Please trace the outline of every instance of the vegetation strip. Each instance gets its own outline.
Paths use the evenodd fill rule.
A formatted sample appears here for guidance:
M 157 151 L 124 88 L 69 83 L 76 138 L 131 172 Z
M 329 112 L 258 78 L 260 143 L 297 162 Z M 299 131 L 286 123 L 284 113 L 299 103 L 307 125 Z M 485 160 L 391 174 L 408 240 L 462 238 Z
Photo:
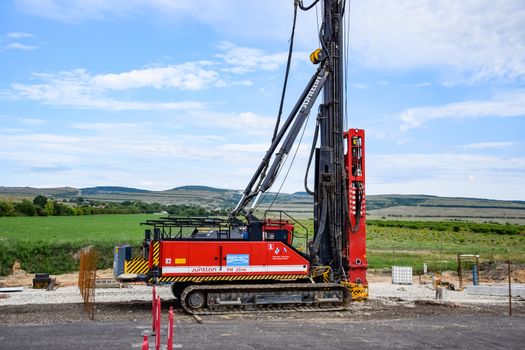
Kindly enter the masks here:
M 23 269 L 31 273 L 42 272 L 57 274 L 78 270 L 78 252 L 81 248 L 92 245 L 100 252 L 99 269 L 112 267 L 113 247 L 117 244 L 129 243 L 136 247 L 135 254 L 141 254 L 139 249 L 142 238 L 142 229 L 139 224 L 147 219 L 159 218 L 157 214 L 136 214 L 132 215 L 107 215 L 43 217 L 8 217 L 0 218 L 0 271 L 2 275 L 8 274 L 15 261 L 19 261 Z M 423 263 L 427 263 L 429 271 L 454 270 L 456 266 L 456 254 L 461 253 L 470 253 L 481 254 L 482 260 L 504 260 L 509 259 L 521 263 L 525 263 L 525 225 L 505 225 L 490 223 L 483 224 L 464 222 L 427 222 L 376 220 L 369 220 L 368 225 L 368 261 L 371 268 L 388 268 L 394 265 L 412 266 L 417 271 L 422 271 Z M 312 220 L 306 219 L 301 221 L 312 233 L 313 227 Z M 304 239 L 297 238 L 294 243 L 304 250 Z M 297 234 L 302 235 L 298 228 Z

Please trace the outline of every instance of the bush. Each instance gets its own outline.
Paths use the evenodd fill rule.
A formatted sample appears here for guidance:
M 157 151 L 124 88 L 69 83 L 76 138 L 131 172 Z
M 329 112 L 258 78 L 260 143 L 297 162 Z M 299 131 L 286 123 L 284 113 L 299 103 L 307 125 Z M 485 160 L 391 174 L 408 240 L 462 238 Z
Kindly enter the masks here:
M 0 275 L 6 275 L 11 272 L 11 268 L 16 261 L 20 262 L 22 268 L 29 273 L 47 273 L 55 275 L 71 272 L 78 271 L 79 265 L 78 253 L 82 248 L 92 245 L 99 252 L 98 269 L 106 269 L 112 267 L 113 259 L 113 243 L 70 242 L 16 241 L 18 240 L 0 241 Z
M 16 211 L 12 203 L 7 201 L 0 201 L 0 216 L 16 216 Z
M 34 205 L 30 200 L 25 199 L 20 202 L 14 204 L 14 207 L 16 211 L 23 215 L 30 216 L 35 216 L 36 214 L 36 209 Z

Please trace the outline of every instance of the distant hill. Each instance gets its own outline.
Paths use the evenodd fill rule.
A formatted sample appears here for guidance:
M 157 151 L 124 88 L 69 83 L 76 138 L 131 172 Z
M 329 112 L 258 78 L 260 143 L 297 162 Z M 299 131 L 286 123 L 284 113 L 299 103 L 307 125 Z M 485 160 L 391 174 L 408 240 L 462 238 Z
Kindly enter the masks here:
M 525 201 L 511 201 L 455 197 L 442 197 L 423 195 L 376 195 L 367 197 L 367 217 L 373 219 L 398 219 L 453 220 L 492 221 L 514 223 L 525 223 Z
M 525 201 L 509 201 L 485 199 L 442 197 L 426 195 L 408 195 L 386 194 L 367 196 L 366 204 L 367 216 L 373 219 L 415 219 L 436 220 L 447 219 L 512 222 L 525 222 Z M 212 209 L 218 208 L 225 209 L 231 209 L 236 205 L 241 196 L 241 191 L 203 186 L 192 185 L 179 187 L 163 191 L 152 191 L 134 188 L 114 186 L 102 186 L 78 189 L 69 187 L 53 188 L 7 187 L 0 187 L 0 197 L 18 200 L 24 198 L 31 199 L 38 195 L 50 196 L 60 200 L 69 200 L 82 196 L 85 200 L 106 201 L 142 201 L 151 203 L 196 205 Z M 283 210 L 296 217 L 312 217 L 313 199 L 305 192 L 297 192 L 292 194 L 281 193 L 276 198 L 275 193 L 268 193 L 261 198 L 260 210 L 265 210 L 271 205 L 272 210 Z
M 204 186 L 191 185 L 187 186 L 183 186 L 179 187 L 167 191 L 193 191 L 204 191 L 217 192 L 221 193 L 227 191 L 232 191 L 230 190 L 226 190 L 212 187 Z
M 70 187 L 48 188 L 17 187 L 6 187 L 0 186 L 0 196 L 4 197 L 17 199 L 20 198 L 33 198 L 38 195 L 44 195 L 48 197 L 61 198 L 68 198 L 75 197 L 79 196 L 79 189 L 74 188 Z
M 514 209 L 525 208 L 525 201 L 511 201 L 484 199 L 456 197 L 443 197 L 424 195 L 402 195 L 391 194 L 387 195 L 372 195 L 367 197 L 367 206 L 368 210 L 388 208 L 398 206 L 412 206 L 435 207 L 477 208 L 499 208 Z
M 82 197 L 83 196 L 100 194 L 121 193 L 147 193 L 151 191 L 146 190 L 126 187 L 112 186 L 97 186 L 99 187 L 84 188 L 80 189 Z

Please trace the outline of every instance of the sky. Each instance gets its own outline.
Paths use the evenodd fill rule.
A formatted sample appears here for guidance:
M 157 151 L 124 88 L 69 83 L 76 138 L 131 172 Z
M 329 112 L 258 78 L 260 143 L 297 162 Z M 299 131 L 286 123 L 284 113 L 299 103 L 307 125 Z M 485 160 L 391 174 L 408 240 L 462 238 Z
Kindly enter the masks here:
M 269 145 L 279 106 L 293 15 L 293 0 L 5 0 L 0 2 L 0 186 L 62 187 L 123 186 L 162 191 L 187 184 L 244 190 Z M 345 20 L 347 41 L 346 92 L 346 126 L 366 129 L 367 194 L 423 194 L 443 196 L 525 200 L 525 1 L 514 0 L 348 0 Z M 316 33 L 322 10 L 317 6 L 309 12 L 299 11 L 290 79 L 285 102 L 285 118 L 316 68 L 307 58 L 319 45 Z M 303 190 L 303 180 L 318 107 L 314 107 L 300 143 L 291 153 L 271 191 L 294 192 Z

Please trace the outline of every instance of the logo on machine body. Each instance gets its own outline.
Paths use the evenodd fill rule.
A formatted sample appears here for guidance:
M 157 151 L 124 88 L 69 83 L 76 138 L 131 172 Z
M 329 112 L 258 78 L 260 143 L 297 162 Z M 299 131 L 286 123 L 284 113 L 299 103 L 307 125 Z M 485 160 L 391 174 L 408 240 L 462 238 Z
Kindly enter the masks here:
M 226 259 L 226 265 L 229 266 L 249 266 L 249 254 L 227 254 Z

